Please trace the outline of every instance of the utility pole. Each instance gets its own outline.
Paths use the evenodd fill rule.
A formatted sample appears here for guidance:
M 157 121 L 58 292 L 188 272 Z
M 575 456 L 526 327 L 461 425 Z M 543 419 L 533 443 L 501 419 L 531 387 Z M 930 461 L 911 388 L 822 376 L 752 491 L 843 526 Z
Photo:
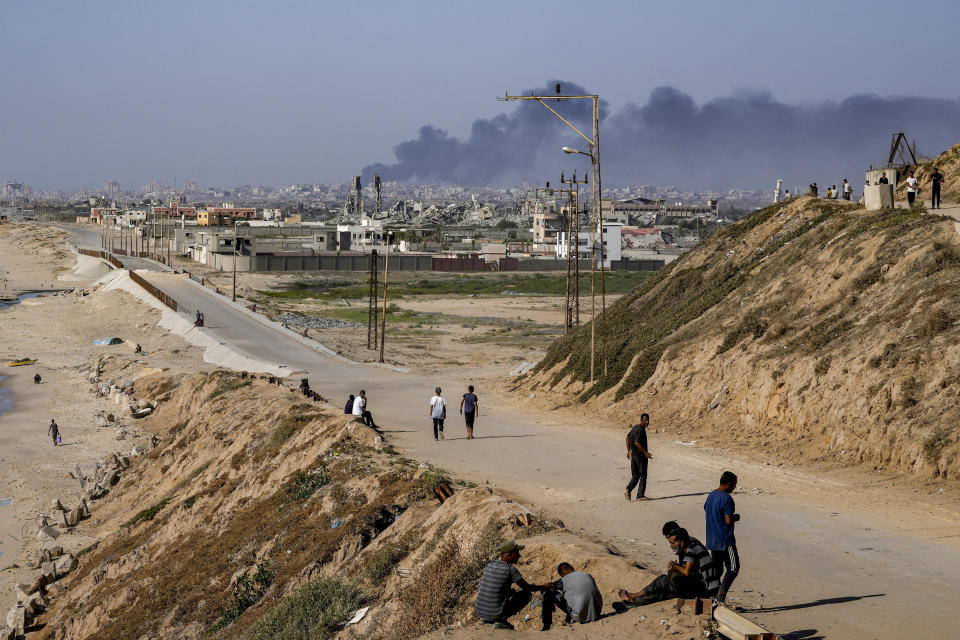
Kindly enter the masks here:
M 234 247 L 233 264 L 233 272 L 232 295 L 232 301 L 236 302 L 236 278 L 238 253 L 237 236 L 237 228 L 238 220 L 235 220 L 234 225 L 234 234 L 233 243 Z
M 379 174 L 375 174 L 374 179 L 374 185 L 376 197 L 375 204 L 375 208 L 374 217 L 376 218 L 380 216 L 381 210 L 381 187 L 382 189 L 381 181 L 381 177 Z
M 367 349 L 376 349 L 378 345 L 378 319 L 377 315 L 378 289 L 378 252 L 374 249 L 371 253 L 369 272 L 368 328 L 367 345 Z
M 561 175 L 561 183 L 573 185 L 570 190 L 571 206 L 572 214 L 568 216 L 568 271 L 567 310 L 568 324 L 572 327 L 575 320 L 576 327 L 580 325 L 579 302 L 579 286 L 580 282 L 579 265 L 579 244 L 580 222 L 579 199 L 579 185 L 588 183 L 589 179 L 585 176 L 583 180 L 578 180 L 574 170 L 573 179 L 565 180 L 563 173 Z M 571 255 L 573 260 L 574 282 L 574 290 L 572 298 L 569 284 L 571 267 Z
M 383 308 L 381 318 L 380 345 L 379 360 L 380 364 L 384 362 L 385 334 L 385 323 L 387 308 L 387 293 L 389 260 L 390 238 L 390 234 L 388 230 L 386 233 L 386 249 L 384 275 L 383 300 Z
M 583 155 L 590 158 L 593 175 L 592 201 L 593 215 L 591 222 L 592 265 L 591 270 L 591 307 L 592 311 L 591 334 L 591 367 L 590 383 L 594 382 L 596 377 L 595 355 L 596 311 L 595 307 L 596 283 L 597 245 L 595 239 L 599 230 L 600 238 L 601 322 L 604 376 L 607 372 L 607 353 L 605 299 L 605 270 L 603 262 L 605 255 L 603 244 L 601 201 L 602 195 L 602 185 L 600 175 L 599 132 L 599 96 L 595 94 L 591 95 L 561 95 L 561 84 L 556 84 L 556 95 L 548 96 L 513 96 L 506 94 L 502 101 L 525 100 L 534 100 L 538 102 L 582 138 L 590 147 L 589 153 L 566 147 L 562 149 L 565 153 Z M 592 100 L 593 111 L 592 124 L 592 139 L 583 134 L 580 130 L 546 103 L 545 99 L 559 101 L 572 99 Z

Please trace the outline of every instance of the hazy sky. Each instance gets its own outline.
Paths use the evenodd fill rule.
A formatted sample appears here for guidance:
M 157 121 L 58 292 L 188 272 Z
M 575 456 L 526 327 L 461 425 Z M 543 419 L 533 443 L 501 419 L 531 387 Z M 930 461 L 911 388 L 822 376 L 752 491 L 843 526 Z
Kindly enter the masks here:
M 957 73 L 959 4 L 954 2 L 715 2 L 420 1 L 394 2 L 101 1 L 3 2 L 0 15 L 0 58 L 5 62 L 0 94 L 0 179 L 19 179 L 41 189 L 98 187 L 116 178 L 127 189 L 152 179 L 215 185 L 343 181 L 375 162 L 393 166 L 397 144 L 417 139 L 426 124 L 468 143 L 473 125 L 506 113 L 516 117 L 515 106 L 495 101 L 506 90 L 517 94 L 558 78 L 600 94 L 607 103 L 606 139 L 613 150 L 603 169 L 614 180 L 640 183 L 685 182 L 683 175 L 668 179 L 691 158 L 738 156 L 738 135 L 715 136 L 708 128 L 735 121 L 749 127 L 749 116 L 710 118 L 704 105 L 754 105 L 757 96 L 804 125 L 845 130 L 858 113 L 842 107 L 849 96 L 922 97 L 942 100 L 894 103 L 876 123 L 880 130 L 859 132 L 871 138 L 842 159 L 842 169 L 880 160 L 896 122 L 933 154 L 960 139 Z M 650 107 L 679 104 L 692 106 L 700 143 L 660 131 Z M 496 182 L 516 182 L 534 172 L 514 149 L 503 148 L 503 171 L 486 177 Z M 769 163 L 769 149 L 761 149 L 777 129 L 769 125 L 741 159 Z M 774 167 L 735 173 L 716 178 L 747 183 L 767 180 Z M 819 166 L 816 145 L 798 150 L 806 164 L 785 162 L 784 172 Z M 656 161 L 650 154 L 673 154 L 666 163 L 671 172 L 643 172 Z M 505 147 L 524 136 L 510 128 L 497 145 Z M 666 103 L 651 94 L 660 86 L 675 92 Z M 537 170 L 554 169 L 553 155 L 544 161 L 530 160 Z M 709 178 L 709 166 L 686 175 L 687 181 Z M 621 132 L 630 139 L 630 150 L 616 149 Z M 497 163 L 496 147 L 482 160 Z M 474 147 L 455 147 L 455 153 L 471 153 Z M 537 153 L 554 153 L 553 141 Z M 825 121 L 807 119 L 810 109 Z M 409 149 L 430 153 L 429 145 Z

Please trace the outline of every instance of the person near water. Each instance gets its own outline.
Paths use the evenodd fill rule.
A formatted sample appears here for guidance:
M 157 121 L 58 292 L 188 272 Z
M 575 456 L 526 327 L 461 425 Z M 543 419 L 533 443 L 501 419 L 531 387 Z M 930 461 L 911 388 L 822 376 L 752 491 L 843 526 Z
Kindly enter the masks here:
M 345 405 L 344 410 L 344 414 L 352 414 L 355 397 L 353 394 L 349 394 L 349 397 Z
M 544 592 L 550 585 L 535 585 L 527 583 L 515 566 L 520 556 L 520 551 L 525 547 L 511 540 L 502 544 L 499 549 L 499 558 L 487 564 L 484 569 L 479 585 L 474 608 L 477 616 L 483 624 L 489 624 L 500 629 L 514 629 L 513 625 L 507 619 L 518 613 L 530 602 L 532 591 Z M 517 584 L 519 591 L 511 589 L 513 584 Z
M 931 175 L 931 208 L 941 209 L 941 184 L 945 177 L 939 171 L 935 166 Z
M 718 568 L 723 567 L 725 571 L 716 598 L 719 602 L 724 602 L 728 591 L 740 569 L 740 562 L 734 532 L 735 523 L 741 518 L 736 512 L 735 503 L 731 495 L 737 486 L 737 476 L 729 471 L 724 471 L 721 476 L 718 488 L 709 494 L 704 505 L 706 524 L 706 546 Z
M 365 390 L 360 390 L 358 395 L 354 400 L 352 410 L 352 414 L 361 418 L 364 424 L 369 427 L 376 429 L 378 428 L 374 421 L 370 412 L 367 408 L 367 399 L 365 394 Z
M 631 462 L 631 478 L 625 490 L 624 494 L 627 501 L 631 501 L 631 494 L 634 488 L 637 488 L 637 501 L 643 501 L 648 500 L 645 495 L 647 477 L 648 461 L 652 456 L 648 451 L 646 428 L 649 424 L 649 416 L 646 412 L 640 416 L 640 423 L 631 428 L 626 438 L 627 457 Z
M 556 581 L 544 592 L 541 621 L 543 631 L 549 630 L 552 623 L 554 609 L 558 608 L 566 614 L 568 623 L 575 622 L 583 624 L 599 620 L 604 601 L 592 575 L 588 573 L 575 570 L 569 562 L 561 562 L 556 569 L 560 578 Z
M 716 564 L 701 542 L 690 536 L 684 528 L 678 528 L 670 532 L 667 537 L 673 552 L 677 554 L 677 560 L 668 561 L 667 573 L 659 576 L 639 592 L 630 592 L 623 588 L 618 591 L 621 601 L 616 608 L 620 609 L 645 605 L 676 598 L 692 599 L 714 597 L 720 585 L 719 572 Z
M 911 174 L 906 178 L 906 189 L 908 204 L 908 206 L 913 207 L 916 198 L 918 187 L 918 179 Z
M 479 404 L 478 397 L 474 394 L 474 385 L 469 385 L 467 393 L 463 395 L 460 405 L 460 413 L 464 416 L 467 435 L 467 439 L 474 439 L 473 432 L 474 423 L 479 414 Z
M 57 424 L 54 419 L 52 419 L 48 428 L 48 435 L 52 436 L 53 445 L 57 446 L 59 434 L 59 428 Z
M 430 400 L 428 412 L 433 422 L 433 431 L 435 440 L 441 440 L 444 438 L 443 433 L 444 422 L 446 415 L 446 400 L 442 395 L 441 387 L 435 387 L 435 394 Z

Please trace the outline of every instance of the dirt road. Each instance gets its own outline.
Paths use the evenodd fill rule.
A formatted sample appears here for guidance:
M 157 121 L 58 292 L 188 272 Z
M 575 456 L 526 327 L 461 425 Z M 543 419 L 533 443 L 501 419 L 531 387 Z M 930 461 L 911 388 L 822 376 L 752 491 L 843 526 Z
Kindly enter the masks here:
M 703 536 L 702 502 L 725 468 L 738 472 L 744 491 L 735 496 L 743 519 L 737 530 L 744 569 L 730 594 L 732 601 L 745 607 L 753 618 L 789 638 L 903 638 L 904 628 L 921 627 L 946 638 L 955 632 L 955 595 L 960 589 L 960 580 L 949 567 L 960 565 L 957 510 L 945 501 L 941 507 L 914 500 L 919 495 L 897 486 L 870 486 L 865 480 L 745 462 L 673 442 L 661 434 L 652 435 L 651 503 L 627 503 L 621 494 L 628 475 L 621 424 L 613 428 L 529 410 L 515 397 L 516 406 L 497 406 L 483 388 L 477 389 L 482 400 L 476 440 L 466 442 L 456 410 L 450 412 L 446 441 L 433 442 L 426 410 L 433 387 L 440 384 L 454 408 L 469 379 L 423 379 L 419 375 L 352 363 L 316 352 L 232 308 L 222 299 L 173 275 L 149 274 L 149 280 L 190 307 L 206 309 L 210 331 L 258 358 L 280 362 L 310 378 L 312 386 L 336 401 L 365 387 L 373 414 L 393 440 L 417 458 L 427 460 L 477 482 L 487 482 L 529 504 L 561 517 L 568 527 L 612 542 L 630 557 L 647 566 L 663 566 L 669 552 L 658 531 L 664 521 L 674 519 Z M 651 407 L 655 428 L 657 408 Z

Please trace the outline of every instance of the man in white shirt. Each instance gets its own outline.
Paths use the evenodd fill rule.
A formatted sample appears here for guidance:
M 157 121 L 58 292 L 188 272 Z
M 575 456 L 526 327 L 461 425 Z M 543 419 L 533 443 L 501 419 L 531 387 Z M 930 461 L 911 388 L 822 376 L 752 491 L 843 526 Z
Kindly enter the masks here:
M 441 387 L 435 387 L 435 395 L 431 398 L 429 408 L 429 414 L 433 421 L 433 430 L 435 440 L 443 440 L 443 429 L 446 412 L 446 400 L 441 394 Z
M 361 418 L 364 424 L 369 427 L 376 429 L 378 428 L 374 421 L 370 412 L 366 409 L 367 403 L 365 392 L 365 390 L 361 390 L 357 398 L 354 400 L 352 412 L 353 415 Z
M 843 195 L 843 199 L 850 201 L 852 192 L 852 185 L 844 178 L 842 188 Z
M 907 194 L 908 206 L 913 207 L 916 198 L 918 181 L 913 175 L 909 175 L 906 180 L 907 190 Z

